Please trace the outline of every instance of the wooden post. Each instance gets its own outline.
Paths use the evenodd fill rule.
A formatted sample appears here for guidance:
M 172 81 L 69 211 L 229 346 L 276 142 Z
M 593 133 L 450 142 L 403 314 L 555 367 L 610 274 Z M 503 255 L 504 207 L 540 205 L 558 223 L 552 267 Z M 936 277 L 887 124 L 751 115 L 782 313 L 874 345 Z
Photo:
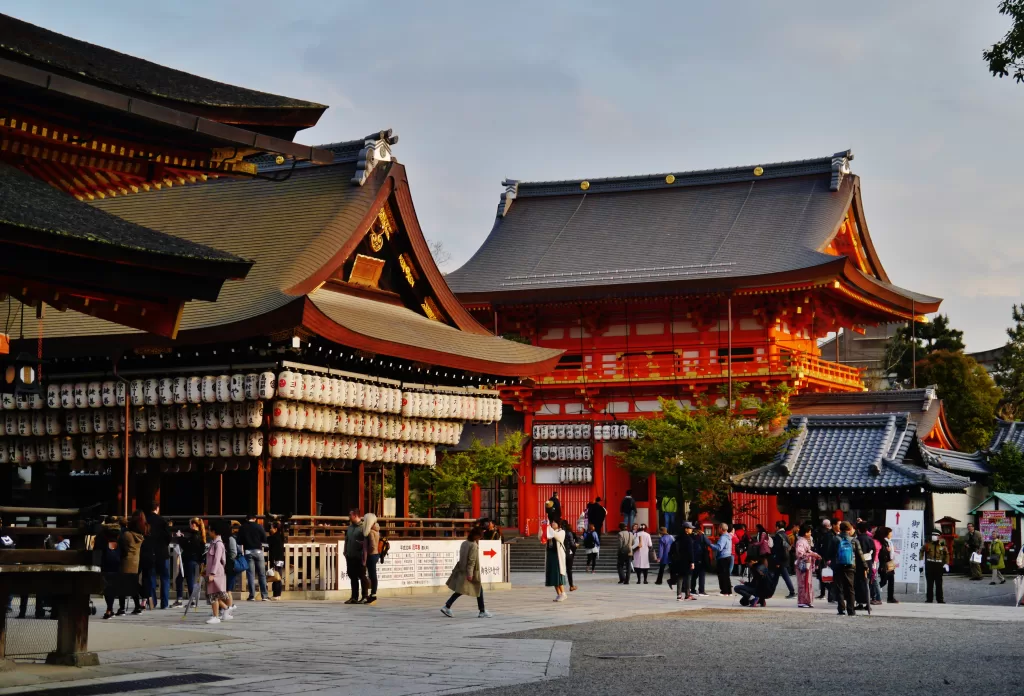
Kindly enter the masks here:
M 218 481 L 217 485 L 218 489 L 218 515 L 224 515 L 223 498 L 223 472 L 218 473 L 218 474 Z
M 410 468 L 407 466 L 400 467 L 398 480 L 396 482 L 399 492 L 400 500 L 396 506 L 398 515 L 404 518 L 408 518 L 411 516 L 410 497 Z
M 256 462 L 254 479 L 254 486 L 255 510 L 256 514 L 262 516 L 265 512 L 265 461 L 260 457 Z
M 310 510 L 309 514 L 312 516 L 316 516 L 317 490 L 317 470 L 316 465 L 311 459 L 309 463 L 310 488 L 309 492 Z
M 365 510 L 365 466 L 364 462 L 359 462 L 357 469 L 357 506 L 361 512 Z
M 605 478 L 603 454 L 597 451 L 600 446 L 600 441 L 594 441 L 593 464 L 593 477 L 592 490 L 594 499 L 598 497 L 602 498 L 602 503 L 607 509 L 608 505 L 604 498 Z M 597 529 L 599 535 L 603 530 Z M 592 427 L 597 424 L 593 422 Z
M 272 509 L 271 491 L 272 473 L 272 460 L 268 457 L 264 463 L 264 475 L 261 484 L 264 488 L 264 514 L 269 513 Z
M 481 519 L 482 514 L 482 494 L 481 487 L 477 484 L 473 484 L 471 491 L 471 517 L 475 520 Z
M 99 665 L 97 654 L 88 652 L 89 597 L 86 591 L 68 595 L 51 597 L 58 617 L 56 650 L 50 653 L 46 660 L 48 664 L 82 667 Z
M 4 609 L 0 614 L 0 672 L 9 671 L 14 669 L 14 663 L 6 658 L 7 627 L 6 614 L 6 607 L 11 598 L 10 593 L 5 587 L 0 593 L 0 605 Z

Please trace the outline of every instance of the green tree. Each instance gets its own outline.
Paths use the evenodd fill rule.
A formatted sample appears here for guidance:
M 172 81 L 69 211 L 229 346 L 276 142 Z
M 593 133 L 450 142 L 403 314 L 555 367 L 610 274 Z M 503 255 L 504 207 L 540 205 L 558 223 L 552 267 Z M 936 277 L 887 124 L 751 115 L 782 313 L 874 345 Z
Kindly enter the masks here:
M 696 411 L 683 410 L 675 400 L 659 399 L 662 408 L 661 417 L 645 417 L 630 422 L 637 434 L 622 458 L 622 464 L 632 472 L 645 474 L 654 473 L 661 480 L 675 482 L 680 500 L 689 501 L 704 509 L 714 507 L 724 501 L 731 487 L 730 476 L 763 465 L 772 459 L 789 436 L 784 433 L 773 433 L 773 426 L 778 425 L 789 412 L 783 400 L 775 398 L 764 402 L 753 399 L 742 400 L 737 411 L 700 405 Z
M 1012 308 L 1013 325 L 1007 329 L 1008 340 L 1003 349 L 1003 353 L 997 363 L 995 377 L 996 382 L 1003 390 L 1001 409 L 1002 414 L 1009 419 L 1014 419 L 1024 414 L 1024 306 L 1014 304 Z
M 468 450 L 439 454 L 437 465 L 431 469 L 414 469 L 410 476 L 410 484 L 415 494 L 411 507 L 417 516 L 429 516 L 432 509 L 445 516 L 451 517 L 458 513 L 459 508 L 469 504 L 472 486 L 490 482 L 499 477 L 506 477 L 515 473 L 520 463 L 525 435 L 521 431 L 508 432 L 504 440 L 496 444 L 486 445 L 474 438 Z
M 1010 443 L 1003 446 L 998 453 L 990 457 L 990 465 L 992 472 L 993 490 L 1001 492 L 1019 494 L 1024 494 L 1024 454 L 1014 444 Z
M 961 448 L 967 452 L 987 447 L 993 429 L 996 410 L 1002 394 L 987 371 L 972 358 L 961 353 L 939 350 L 931 353 L 917 363 L 918 383 L 936 385 L 939 398 L 943 399 L 945 410 L 950 427 Z
M 885 354 L 886 375 L 895 373 L 897 380 L 910 387 L 912 380 L 914 359 L 920 360 L 929 353 L 940 350 L 954 352 L 964 350 L 963 332 L 950 327 L 948 316 L 939 314 L 929 323 L 915 322 L 912 328 L 909 323 L 898 330 L 888 342 Z M 919 377 L 916 384 L 923 384 Z M 916 338 L 916 351 L 914 349 Z
M 993 75 L 1002 78 L 1012 75 L 1015 81 L 1019 83 L 1024 82 L 1024 0 L 1004 0 L 999 4 L 998 11 L 1012 20 L 1012 25 L 1002 39 L 994 44 L 989 50 L 983 51 L 983 57 Z

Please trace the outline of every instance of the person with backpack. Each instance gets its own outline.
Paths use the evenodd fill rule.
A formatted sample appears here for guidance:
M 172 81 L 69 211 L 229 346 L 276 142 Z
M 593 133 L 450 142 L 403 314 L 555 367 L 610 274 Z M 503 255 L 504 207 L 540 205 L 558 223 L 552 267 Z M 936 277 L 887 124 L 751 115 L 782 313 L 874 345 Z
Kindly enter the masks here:
M 853 528 L 850 523 L 843 521 L 840 526 L 840 533 L 833 547 L 834 551 L 831 559 L 831 567 L 834 573 L 835 591 L 839 615 L 847 614 L 852 617 L 856 615 L 856 609 L 854 593 L 855 578 L 862 575 L 866 577 L 866 568 L 860 543 L 853 534 Z
M 620 523 L 617 538 L 617 568 L 619 579 L 619 584 L 629 585 L 630 581 L 630 563 L 632 556 L 634 541 L 634 536 L 625 523 Z
M 236 579 L 240 575 L 244 574 L 248 569 L 248 564 L 243 552 L 239 550 L 239 545 L 235 534 L 239 531 L 236 527 L 237 522 L 231 521 L 229 525 L 225 525 L 223 529 L 222 542 L 225 546 L 226 559 L 225 557 L 226 591 L 232 593 Z
M 578 540 L 569 523 L 561 518 L 558 522 L 560 529 L 565 532 L 565 538 L 563 542 L 565 557 L 565 572 L 568 582 L 569 591 L 576 591 L 577 587 L 574 584 L 572 575 L 574 559 L 578 549 Z
M 625 495 L 620 505 L 620 511 L 624 523 L 628 529 L 634 524 L 637 512 L 636 502 L 632 495 L 631 489 L 626 491 Z
M 658 549 L 656 553 L 656 560 L 659 564 L 659 572 L 655 584 L 660 586 L 663 582 L 664 572 L 666 567 L 670 564 L 669 556 L 671 547 L 676 540 L 669 532 L 667 527 L 663 526 L 660 531 L 660 535 Z M 673 574 L 670 568 L 669 583 L 670 588 L 673 584 Z
M 673 539 L 666 533 L 662 535 L 662 540 L 667 538 L 672 540 L 666 553 L 667 559 L 663 556 L 661 560 L 668 560 L 670 572 L 669 586 L 675 584 L 677 601 L 693 601 L 697 600 L 691 589 L 691 575 L 695 567 L 694 550 L 694 545 L 692 541 L 693 525 L 685 519 L 682 523 L 682 533 Z M 660 584 L 660 576 L 656 584 Z
M 781 520 L 776 522 L 776 530 L 772 538 L 771 559 L 770 569 L 785 581 L 789 593 L 784 599 L 794 599 L 797 595 L 789 571 L 791 545 L 787 533 L 787 523 Z
M 207 598 L 211 607 L 212 615 L 205 623 L 210 624 L 219 624 L 222 620 L 232 620 L 235 608 L 227 582 L 228 578 L 226 570 L 228 565 L 227 554 L 223 541 L 225 535 L 230 536 L 230 527 L 222 522 L 211 526 L 211 541 L 207 550 L 206 563 L 207 584 L 206 588 Z
M 600 535 L 595 525 L 592 521 L 588 526 L 588 528 L 583 537 L 583 543 L 586 556 L 586 572 L 591 573 L 596 572 L 596 567 L 600 551 Z
M 102 528 L 102 537 L 95 540 L 97 545 L 102 545 L 100 555 L 100 567 L 104 580 L 104 597 L 106 605 L 106 610 L 102 618 L 106 620 L 115 616 L 113 608 L 114 600 L 119 594 L 121 570 L 121 553 L 118 541 L 121 532 L 119 525 L 104 524 Z M 122 594 L 120 598 L 120 614 L 124 615 L 124 606 L 125 598 Z

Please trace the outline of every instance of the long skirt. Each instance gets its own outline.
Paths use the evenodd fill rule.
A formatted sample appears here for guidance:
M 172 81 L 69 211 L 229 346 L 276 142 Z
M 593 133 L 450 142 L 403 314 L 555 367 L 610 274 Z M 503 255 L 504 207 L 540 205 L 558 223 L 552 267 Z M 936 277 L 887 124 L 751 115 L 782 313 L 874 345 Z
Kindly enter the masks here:
M 814 572 L 809 571 L 801 571 L 797 569 L 797 584 L 798 604 L 812 605 L 814 596 L 813 587 Z
M 558 558 L 557 553 L 555 549 L 547 549 L 546 553 L 545 586 L 563 586 L 567 584 L 567 579 L 565 575 L 560 573 Z

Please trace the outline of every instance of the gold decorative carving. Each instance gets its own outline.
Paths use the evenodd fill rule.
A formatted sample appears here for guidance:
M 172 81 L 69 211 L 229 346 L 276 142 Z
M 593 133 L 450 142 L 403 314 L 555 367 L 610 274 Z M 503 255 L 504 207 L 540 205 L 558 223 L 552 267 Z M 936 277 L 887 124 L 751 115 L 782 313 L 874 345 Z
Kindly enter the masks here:
M 410 287 L 414 287 L 416 278 L 413 268 L 406 255 L 403 252 L 398 259 L 400 267 Z
M 384 207 L 378 212 L 378 220 L 381 230 L 389 240 L 393 229 L 387 209 Z
M 431 297 L 427 297 L 421 306 L 425 314 L 429 319 L 440 322 L 441 318 L 440 311 Z
M 371 229 L 369 235 L 371 249 L 376 253 L 382 250 L 384 239 L 384 235 Z

